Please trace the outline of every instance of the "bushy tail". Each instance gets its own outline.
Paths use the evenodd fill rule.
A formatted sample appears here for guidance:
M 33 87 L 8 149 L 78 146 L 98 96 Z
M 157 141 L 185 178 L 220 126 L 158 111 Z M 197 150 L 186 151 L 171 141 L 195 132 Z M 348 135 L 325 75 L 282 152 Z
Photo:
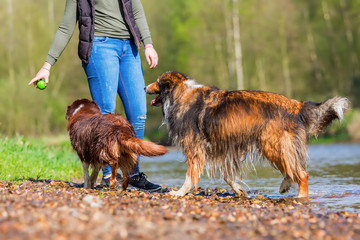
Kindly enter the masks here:
M 124 147 L 137 154 L 147 156 L 158 156 L 163 155 L 167 153 L 167 149 L 165 147 L 152 142 L 143 140 L 138 138 L 133 137 L 126 140 L 122 140 L 121 143 Z
M 331 124 L 333 120 L 338 119 L 342 121 L 345 112 L 349 107 L 350 103 L 348 99 L 339 97 L 335 97 L 325 101 L 321 103 L 316 103 L 308 101 L 303 103 L 303 106 L 301 112 L 302 117 L 305 122 L 307 135 L 310 136 L 316 136 L 323 131 Z

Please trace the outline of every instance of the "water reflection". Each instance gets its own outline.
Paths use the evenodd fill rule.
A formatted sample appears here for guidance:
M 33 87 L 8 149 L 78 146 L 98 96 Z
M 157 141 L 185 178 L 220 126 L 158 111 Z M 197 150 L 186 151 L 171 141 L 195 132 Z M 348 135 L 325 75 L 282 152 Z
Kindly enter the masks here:
M 359 212 L 360 208 L 360 144 L 335 144 L 333 145 L 314 145 L 309 147 L 309 155 L 311 159 L 308 164 L 309 178 L 309 187 L 310 201 L 316 202 L 320 205 L 328 209 L 347 210 Z M 171 151 L 164 156 L 153 158 L 142 158 L 141 169 L 148 174 L 152 181 L 166 185 L 180 187 L 183 183 L 187 169 L 185 158 L 181 152 L 177 151 Z M 256 171 L 249 165 L 243 178 L 244 183 L 246 184 L 245 189 L 250 192 L 250 196 L 255 196 L 259 194 L 272 197 L 283 197 L 279 193 L 279 189 L 282 179 L 282 177 L 278 170 L 273 169 L 266 162 L 255 164 Z M 211 187 L 219 187 L 227 189 L 232 192 L 230 188 L 221 178 L 210 180 L 205 171 L 200 181 L 199 186 L 204 188 Z M 297 188 L 292 188 L 290 192 L 283 196 L 292 197 L 296 196 L 297 192 Z

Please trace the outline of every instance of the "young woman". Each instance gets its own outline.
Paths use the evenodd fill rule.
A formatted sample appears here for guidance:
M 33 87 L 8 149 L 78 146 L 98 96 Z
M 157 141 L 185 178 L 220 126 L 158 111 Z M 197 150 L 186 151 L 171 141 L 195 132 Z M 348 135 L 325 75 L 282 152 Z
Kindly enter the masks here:
M 117 93 L 122 101 L 128 121 L 134 126 L 138 138 L 143 138 L 146 116 L 146 97 L 144 89 L 145 85 L 140 57 L 138 50 L 142 42 L 145 47 L 145 57 L 151 69 L 156 67 L 158 63 L 158 56 L 153 46 L 149 29 L 143 8 L 140 0 L 66 0 L 65 10 L 63 18 L 47 56 L 45 63 L 36 75 L 28 84 L 36 86 L 38 79 L 44 79 L 47 86 L 51 68 L 56 62 L 67 45 L 75 29 L 77 22 L 79 27 L 79 42 L 78 53 L 87 77 L 91 95 L 100 107 L 103 114 L 115 112 Z M 161 186 L 148 181 L 145 174 L 139 171 L 139 166 L 131 176 L 130 184 L 137 188 L 149 191 L 160 191 Z M 108 186 L 111 173 L 111 169 L 108 165 L 103 171 L 102 186 Z

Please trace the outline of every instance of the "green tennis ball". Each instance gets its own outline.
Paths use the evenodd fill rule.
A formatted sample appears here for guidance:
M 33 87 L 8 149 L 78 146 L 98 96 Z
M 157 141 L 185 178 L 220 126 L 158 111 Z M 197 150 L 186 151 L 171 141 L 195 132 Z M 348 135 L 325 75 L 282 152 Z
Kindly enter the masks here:
M 46 88 L 46 85 L 44 80 L 43 79 L 39 79 L 41 80 L 37 81 L 37 85 L 38 89 L 43 90 Z

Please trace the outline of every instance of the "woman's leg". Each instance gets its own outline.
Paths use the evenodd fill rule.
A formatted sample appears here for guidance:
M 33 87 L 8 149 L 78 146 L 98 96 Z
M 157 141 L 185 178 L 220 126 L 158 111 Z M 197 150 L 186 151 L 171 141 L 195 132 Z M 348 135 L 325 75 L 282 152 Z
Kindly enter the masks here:
M 116 49 L 117 45 L 112 39 L 105 37 L 94 37 L 93 47 L 89 63 L 83 63 L 83 67 L 87 76 L 88 80 L 89 87 L 92 98 L 99 106 L 103 114 L 111 113 L 115 113 L 117 91 L 118 87 L 119 71 L 119 58 Z M 107 166 L 103 169 L 103 175 L 105 178 L 110 177 L 111 173 L 111 169 L 109 165 L 105 165 Z
M 137 138 L 143 139 L 144 135 L 145 124 L 146 116 L 146 94 L 144 90 L 145 86 L 142 66 L 141 61 L 137 47 L 129 41 L 124 41 L 124 46 L 123 51 L 120 63 L 120 71 L 118 87 L 118 92 L 123 104 L 125 111 L 126 116 L 128 121 L 132 124 L 135 130 Z M 132 175 L 139 173 L 139 163 L 137 168 Z M 140 157 L 139 160 L 140 163 Z
M 118 92 L 124 106 L 125 112 L 127 119 L 134 127 L 137 137 L 143 139 L 145 126 L 146 114 L 146 98 L 144 77 L 140 58 L 138 50 L 135 44 L 130 41 L 124 41 L 125 44 L 120 62 L 120 71 L 118 88 Z M 151 183 L 147 178 L 145 174 L 139 171 L 140 156 L 139 158 L 139 162 L 135 172 L 131 174 L 130 185 L 148 191 L 157 191 L 161 189 L 160 185 Z

